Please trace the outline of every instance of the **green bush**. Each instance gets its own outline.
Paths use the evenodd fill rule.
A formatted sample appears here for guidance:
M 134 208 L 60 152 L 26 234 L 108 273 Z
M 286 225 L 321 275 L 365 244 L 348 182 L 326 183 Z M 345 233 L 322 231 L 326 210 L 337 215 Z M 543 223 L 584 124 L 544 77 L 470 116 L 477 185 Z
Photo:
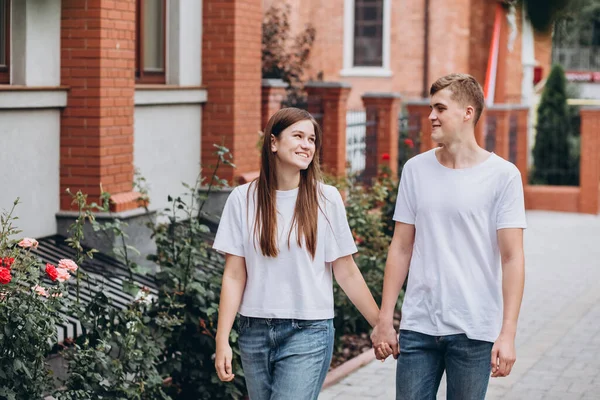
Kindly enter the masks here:
M 574 128 L 570 112 L 567 105 L 567 88 L 564 70 L 558 65 L 554 65 L 547 81 L 538 110 L 536 139 L 533 150 L 534 164 L 531 176 L 531 183 L 536 184 L 559 185 L 578 185 L 578 165 L 576 157 L 577 151 L 572 149 L 572 145 L 577 145 L 577 141 L 572 140 Z

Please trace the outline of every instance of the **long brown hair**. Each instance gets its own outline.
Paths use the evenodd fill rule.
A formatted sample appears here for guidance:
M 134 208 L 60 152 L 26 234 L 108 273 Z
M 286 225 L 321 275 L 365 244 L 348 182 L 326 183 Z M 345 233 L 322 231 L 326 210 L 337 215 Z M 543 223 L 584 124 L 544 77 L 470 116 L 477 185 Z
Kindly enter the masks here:
M 298 194 L 291 226 L 288 236 L 288 247 L 292 232 L 295 228 L 297 235 L 297 243 L 299 247 L 303 246 L 302 240 L 314 260 L 317 242 L 317 226 L 319 207 L 319 199 L 322 194 L 319 185 L 321 178 L 319 156 L 322 143 L 322 130 L 311 114 L 304 110 L 290 107 L 279 110 L 270 118 L 265 129 L 262 146 L 260 175 L 255 182 L 256 204 L 256 215 L 254 226 L 254 239 L 258 238 L 262 254 L 267 257 L 276 257 L 279 252 L 277 240 L 277 222 L 276 199 L 277 181 L 275 156 L 271 149 L 272 135 L 277 138 L 288 127 L 302 120 L 308 120 L 313 123 L 315 134 L 315 151 L 313 159 L 306 170 L 301 170 Z

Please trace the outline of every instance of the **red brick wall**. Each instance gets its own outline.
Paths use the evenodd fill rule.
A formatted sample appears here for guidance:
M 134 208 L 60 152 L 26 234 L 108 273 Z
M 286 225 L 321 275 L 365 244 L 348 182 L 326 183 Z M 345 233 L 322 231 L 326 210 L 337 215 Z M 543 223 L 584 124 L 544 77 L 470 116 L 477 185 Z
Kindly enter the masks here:
M 402 94 L 406 100 L 421 97 L 423 89 L 424 21 L 424 2 L 391 2 L 391 44 L 390 67 L 394 75 L 390 78 L 341 77 L 339 73 L 343 68 L 344 22 L 343 15 L 343 0 L 332 0 L 325 2 L 314 0 L 263 0 L 264 11 L 272 4 L 291 4 L 291 28 L 296 32 L 310 22 L 316 26 L 317 35 L 310 61 L 312 68 L 307 75 L 312 78 L 322 71 L 325 80 L 349 82 L 353 88 L 349 100 L 349 108 L 362 108 L 361 96 L 366 92 L 396 91 Z M 429 84 L 441 76 L 453 72 L 468 72 L 475 76 L 482 85 L 484 84 L 494 20 L 495 2 L 476 0 L 430 0 L 430 43 Z M 506 99 L 512 102 L 520 102 L 522 74 L 521 69 L 521 33 L 515 39 L 513 52 L 507 52 L 507 69 L 503 87 Z M 536 59 L 541 60 L 549 59 L 551 41 L 544 39 L 536 44 Z M 519 11 L 517 15 L 518 30 L 521 23 Z
M 135 30 L 135 0 L 63 0 L 61 23 L 61 84 L 69 87 L 68 102 L 61 119 L 61 147 L 60 170 L 61 209 L 70 209 L 71 198 L 64 192 L 67 187 L 74 191 L 81 189 L 95 201 L 100 192 L 99 184 L 103 185 L 104 190 L 114 194 L 131 192 L 133 177 L 133 126 L 134 98 Z
M 261 122 L 261 35 L 262 8 L 260 0 L 237 0 L 233 1 L 211 0 L 203 0 L 203 55 L 202 60 L 203 82 L 208 92 L 208 101 L 203 109 L 202 154 L 201 160 L 205 168 L 216 163 L 213 144 L 223 144 L 231 150 L 237 167 L 235 170 L 225 168 L 218 172 L 219 177 L 231 180 L 235 177 L 259 169 L 259 153 L 256 148 Z
M 579 212 L 579 207 L 580 187 L 574 187 L 546 186 L 544 185 L 529 185 L 524 188 L 525 203 L 526 209 L 533 210 L 542 210 L 568 212 Z

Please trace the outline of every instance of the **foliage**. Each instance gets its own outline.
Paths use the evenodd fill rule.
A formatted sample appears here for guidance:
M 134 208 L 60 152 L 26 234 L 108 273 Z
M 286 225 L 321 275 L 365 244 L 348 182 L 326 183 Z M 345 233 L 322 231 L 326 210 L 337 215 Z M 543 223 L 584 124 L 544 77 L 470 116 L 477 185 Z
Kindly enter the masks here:
M 383 281 L 387 252 L 393 231 L 393 226 L 389 229 L 391 218 L 388 211 L 394 207 L 397 182 L 390 176 L 389 169 L 383 168 L 379 176 L 370 185 L 360 184 L 358 176 L 354 175 L 339 179 L 327 177 L 327 182 L 335 186 L 346 194 L 346 211 L 349 225 L 352 231 L 358 250 L 355 260 L 377 304 L 381 304 Z M 343 292 L 336 282 L 334 288 L 336 343 L 339 347 L 341 335 L 350 333 L 355 334 L 368 333 L 371 329 L 369 325 Z M 397 303 L 400 307 L 402 296 Z
M 538 31 L 543 32 L 548 32 L 552 27 L 557 18 L 567 9 L 571 0 L 520 0 L 524 5 L 528 19 L 530 20 L 533 28 Z M 520 3 L 515 1 L 511 0 L 508 3 Z
M 63 355 L 68 364 L 68 377 L 64 384 L 55 394 L 56 399 L 80 399 L 97 398 L 120 399 L 169 399 L 162 389 L 163 383 L 156 367 L 163 345 L 159 337 L 161 327 L 153 324 L 149 313 L 151 302 L 148 289 L 135 287 L 132 274 L 138 266 L 130 261 L 129 252 L 132 248 L 126 244 L 125 224 L 116 217 L 112 222 L 101 225 L 95 219 L 94 211 L 109 211 L 109 194 L 103 192 L 102 197 L 103 205 L 88 204 L 86 195 L 79 192 L 72 195 L 73 202 L 78 208 L 78 217 L 69 229 L 70 236 L 67 242 L 76 251 L 78 263 L 83 263 L 86 258 L 92 258 L 95 250 L 83 253 L 84 227 L 85 223 L 91 223 L 96 231 L 110 232 L 121 239 L 122 247 L 117 248 L 115 252 L 129 269 L 129 280 L 124 281 L 124 291 L 137 297 L 126 309 L 120 310 L 112 305 L 110 299 L 101 291 L 96 294 L 86 306 L 80 302 L 79 285 L 83 282 L 89 285 L 101 286 L 103 282 L 98 282 L 79 268 L 77 278 L 76 301 L 72 308 L 82 325 L 83 334 L 77 338 L 72 345 L 63 351 Z
M 236 377 L 232 383 L 224 383 L 218 380 L 214 367 L 215 338 L 222 273 L 221 262 L 212 251 L 206 238 L 210 228 L 202 222 L 204 204 L 213 187 L 224 186 L 227 182 L 218 178 L 216 172 L 220 165 L 233 166 L 228 149 L 217 145 L 218 164 L 209 179 L 199 177 L 195 186 L 184 185 L 188 192 L 186 196 L 168 199 L 171 205 L 163 214 L 168 222 L 156 226 L 150 225 L 157 248 L 156 253 L 149 257 L 161 268 L 156 276 L 159 292 L 155 313 L 158 320 L 164 319 L 164 326 L 169 328 L 165 338 L 165 348 L 159 368 L 162 373 L 170 376 L 170 386 L 167 391 L 173 397 L 184 399 L 242 398 L 246 390 L 238 351 L 235 345 L 233 364 Z M 233 329 L 230 339 L 233 344 L 237 341 L 237 331 Z M 207 193 L 203 194 L 203 185 L 210 185 Z
M 283 8 L 273 5 L 266 11 L 262 26 L 262 77 L 266 79 L 281 79 L 289 85 L 287 89 L 287 105 L 294 106 L 305 102 L 305 96 L 303 90 L 306 79 L 306 71 L 310 68 L 309 59 L 311 51 L 316 35 L 316 29 L 310 24 L 294 37 L 291 36 L 289 19 L 290 7 L 286 4 Z
M 40 260 L 31 253 L 31 249 L 38 246 L 37 241 L 30 239 L 19 242 L 12 238 L 20 233 L 13 224 L 18 218 L 12 215 L 18 202 L 18 198 L 10 212 L 4 213 L 1 218 L 0 251 L 0 373 L 0 399 L 15 400 L 26 400 L 42 397 L 51 382 L 51 375 L 45 360 L 51 349 L 51 344 L 56 342 L 56 325 L 61 322 L 59 310 L 69 304 L 64 293 L 64 284 L 58 281 L 47 288 L 41 280 L 42 272 Z M 62 278 L 68 278 L 68 274 L 63 272 Z M 56 266 L 52 272 L 56 274 Z
M 577 143 L 569 139 L 573 136 L 573 125 L 567 103 L 566 80 L 563 68 L 555 64 L 548 78 L 538 110 L 536 142 L 533 149 L 534 167 L 531 176 L 532 183 L 537 184 L 564 185 L 578 185 L 578 177 L 577 160 L 572 158 L 572 154 L 577 154 L 571 149 L 571 145 Z

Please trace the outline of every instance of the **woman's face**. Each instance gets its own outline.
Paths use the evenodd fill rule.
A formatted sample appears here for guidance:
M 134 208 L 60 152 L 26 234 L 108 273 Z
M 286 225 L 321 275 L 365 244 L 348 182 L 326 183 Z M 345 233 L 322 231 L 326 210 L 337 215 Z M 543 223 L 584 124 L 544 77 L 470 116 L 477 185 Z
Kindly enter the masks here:
M 272 135 L 271 150 L 275 154 L 275 158 L 282 167 L 294 167 L 303 170 L 307 169 L 313 159 L 316 149 L 316 136 L 313 123 L 309 120 L 301 120 L 282 131 L 278 138 Z

